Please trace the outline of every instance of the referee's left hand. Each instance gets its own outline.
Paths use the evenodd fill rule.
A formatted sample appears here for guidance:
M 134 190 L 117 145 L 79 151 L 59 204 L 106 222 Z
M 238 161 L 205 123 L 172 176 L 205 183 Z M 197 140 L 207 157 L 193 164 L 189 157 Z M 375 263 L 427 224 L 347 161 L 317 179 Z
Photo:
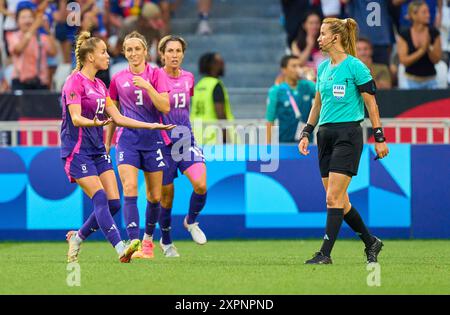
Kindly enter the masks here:
M 305 156 L 309 154 L 311 152 L 308 150 L 309 140 L 307 137 L 303 137 L 300 141 L 298 147 L 300 153 Z
M 380 142 L 382 143 L 376 142 L 375 145 L 375 150 L 379 159 L 381 159 L 385 157 L 389 154 L 389 149 L 386 143 L 387 142 Z

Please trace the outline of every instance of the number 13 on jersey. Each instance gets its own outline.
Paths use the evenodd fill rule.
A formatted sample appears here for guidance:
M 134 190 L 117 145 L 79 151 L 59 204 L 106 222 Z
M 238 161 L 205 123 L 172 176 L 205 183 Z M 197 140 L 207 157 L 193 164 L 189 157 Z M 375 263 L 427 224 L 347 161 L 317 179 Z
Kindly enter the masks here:
M 174 101 L 175 107 L 176 108 L 185 108 L 186 104 L 186 94 L 184 93 L 176 93 L 178 94 L 173 94 Z

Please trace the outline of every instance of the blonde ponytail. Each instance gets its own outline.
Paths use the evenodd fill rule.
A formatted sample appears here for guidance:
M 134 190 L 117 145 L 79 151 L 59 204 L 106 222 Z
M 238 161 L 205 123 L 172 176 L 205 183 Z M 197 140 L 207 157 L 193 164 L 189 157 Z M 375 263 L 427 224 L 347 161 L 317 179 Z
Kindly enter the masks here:
M 84 66 L 84 62 L 87 54 L 90 53 L 94 52 L 95 49 L 97 44 L 101 41 L 101 39 L 96 37 L 91 37 L 90 33 L 86 31 L 82 31 L 78 36 L 76 42 L 75 49 L 76 67 L 74 71 L 80 71 L 83 66 Z
M 80 71 L 83 65 L 82 63 L 83 61 L 80 57 L 80 49 L 82 45 L 85 41 L 91 37 L 91 35 L 89 32 L 83 31 L 85 32 L 81 32 L 77 38 L 76 43 L 75 52 L 76 62 L 76 66 L 75 70 L 78 71 Z
M 357 23 L 354 19 L 350 18 L 347 18 L 346 21 L 347 35 L 348 33 L 346 44 L 344 47 L 345 51 L 349 54 L 355 57 L 356 57 L 356 49 L 357 33 L 358 27 Z

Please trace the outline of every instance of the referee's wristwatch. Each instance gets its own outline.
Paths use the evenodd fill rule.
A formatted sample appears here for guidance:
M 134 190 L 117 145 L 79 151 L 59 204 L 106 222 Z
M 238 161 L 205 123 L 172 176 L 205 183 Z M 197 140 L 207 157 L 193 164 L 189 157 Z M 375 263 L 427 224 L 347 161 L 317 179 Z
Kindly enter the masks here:
M 383 130 L 382 128 L 373 128 L 375 142 L 380 143 L 382 143 L 386 141 L 386 139 L 384 135 Z
M 314 129 L 314 126 L 310 124 L 307 124 L 303 129 L 300 136 L 300 139 L 303 139 L 305 137 L 309 139 L 310 136 Z

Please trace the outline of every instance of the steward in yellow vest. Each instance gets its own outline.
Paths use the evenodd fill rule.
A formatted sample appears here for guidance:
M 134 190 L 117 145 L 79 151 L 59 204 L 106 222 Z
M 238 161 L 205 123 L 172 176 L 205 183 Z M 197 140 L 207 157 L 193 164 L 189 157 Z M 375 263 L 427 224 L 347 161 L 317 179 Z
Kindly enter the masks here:
M 200 59 L 199 66 L 200 74 L 205 75 L 196 85 L 194 89 L 194 95 L 191 100 L 191 111 L 190 115 L 195 138 L 199 145 L 206 144 L 216 144 L 218 133 L 218 129 L 204 125 L 215 122 L 221 119 L 225 119 L 230 121 L 234 120 L 230 105 L 228 92 L 219 77 L 224 75 L 224 63 L 222 57 L 216 53 L 206 53 Z M 225 143 L 225 130 L 222 130 L 224 143 Z

